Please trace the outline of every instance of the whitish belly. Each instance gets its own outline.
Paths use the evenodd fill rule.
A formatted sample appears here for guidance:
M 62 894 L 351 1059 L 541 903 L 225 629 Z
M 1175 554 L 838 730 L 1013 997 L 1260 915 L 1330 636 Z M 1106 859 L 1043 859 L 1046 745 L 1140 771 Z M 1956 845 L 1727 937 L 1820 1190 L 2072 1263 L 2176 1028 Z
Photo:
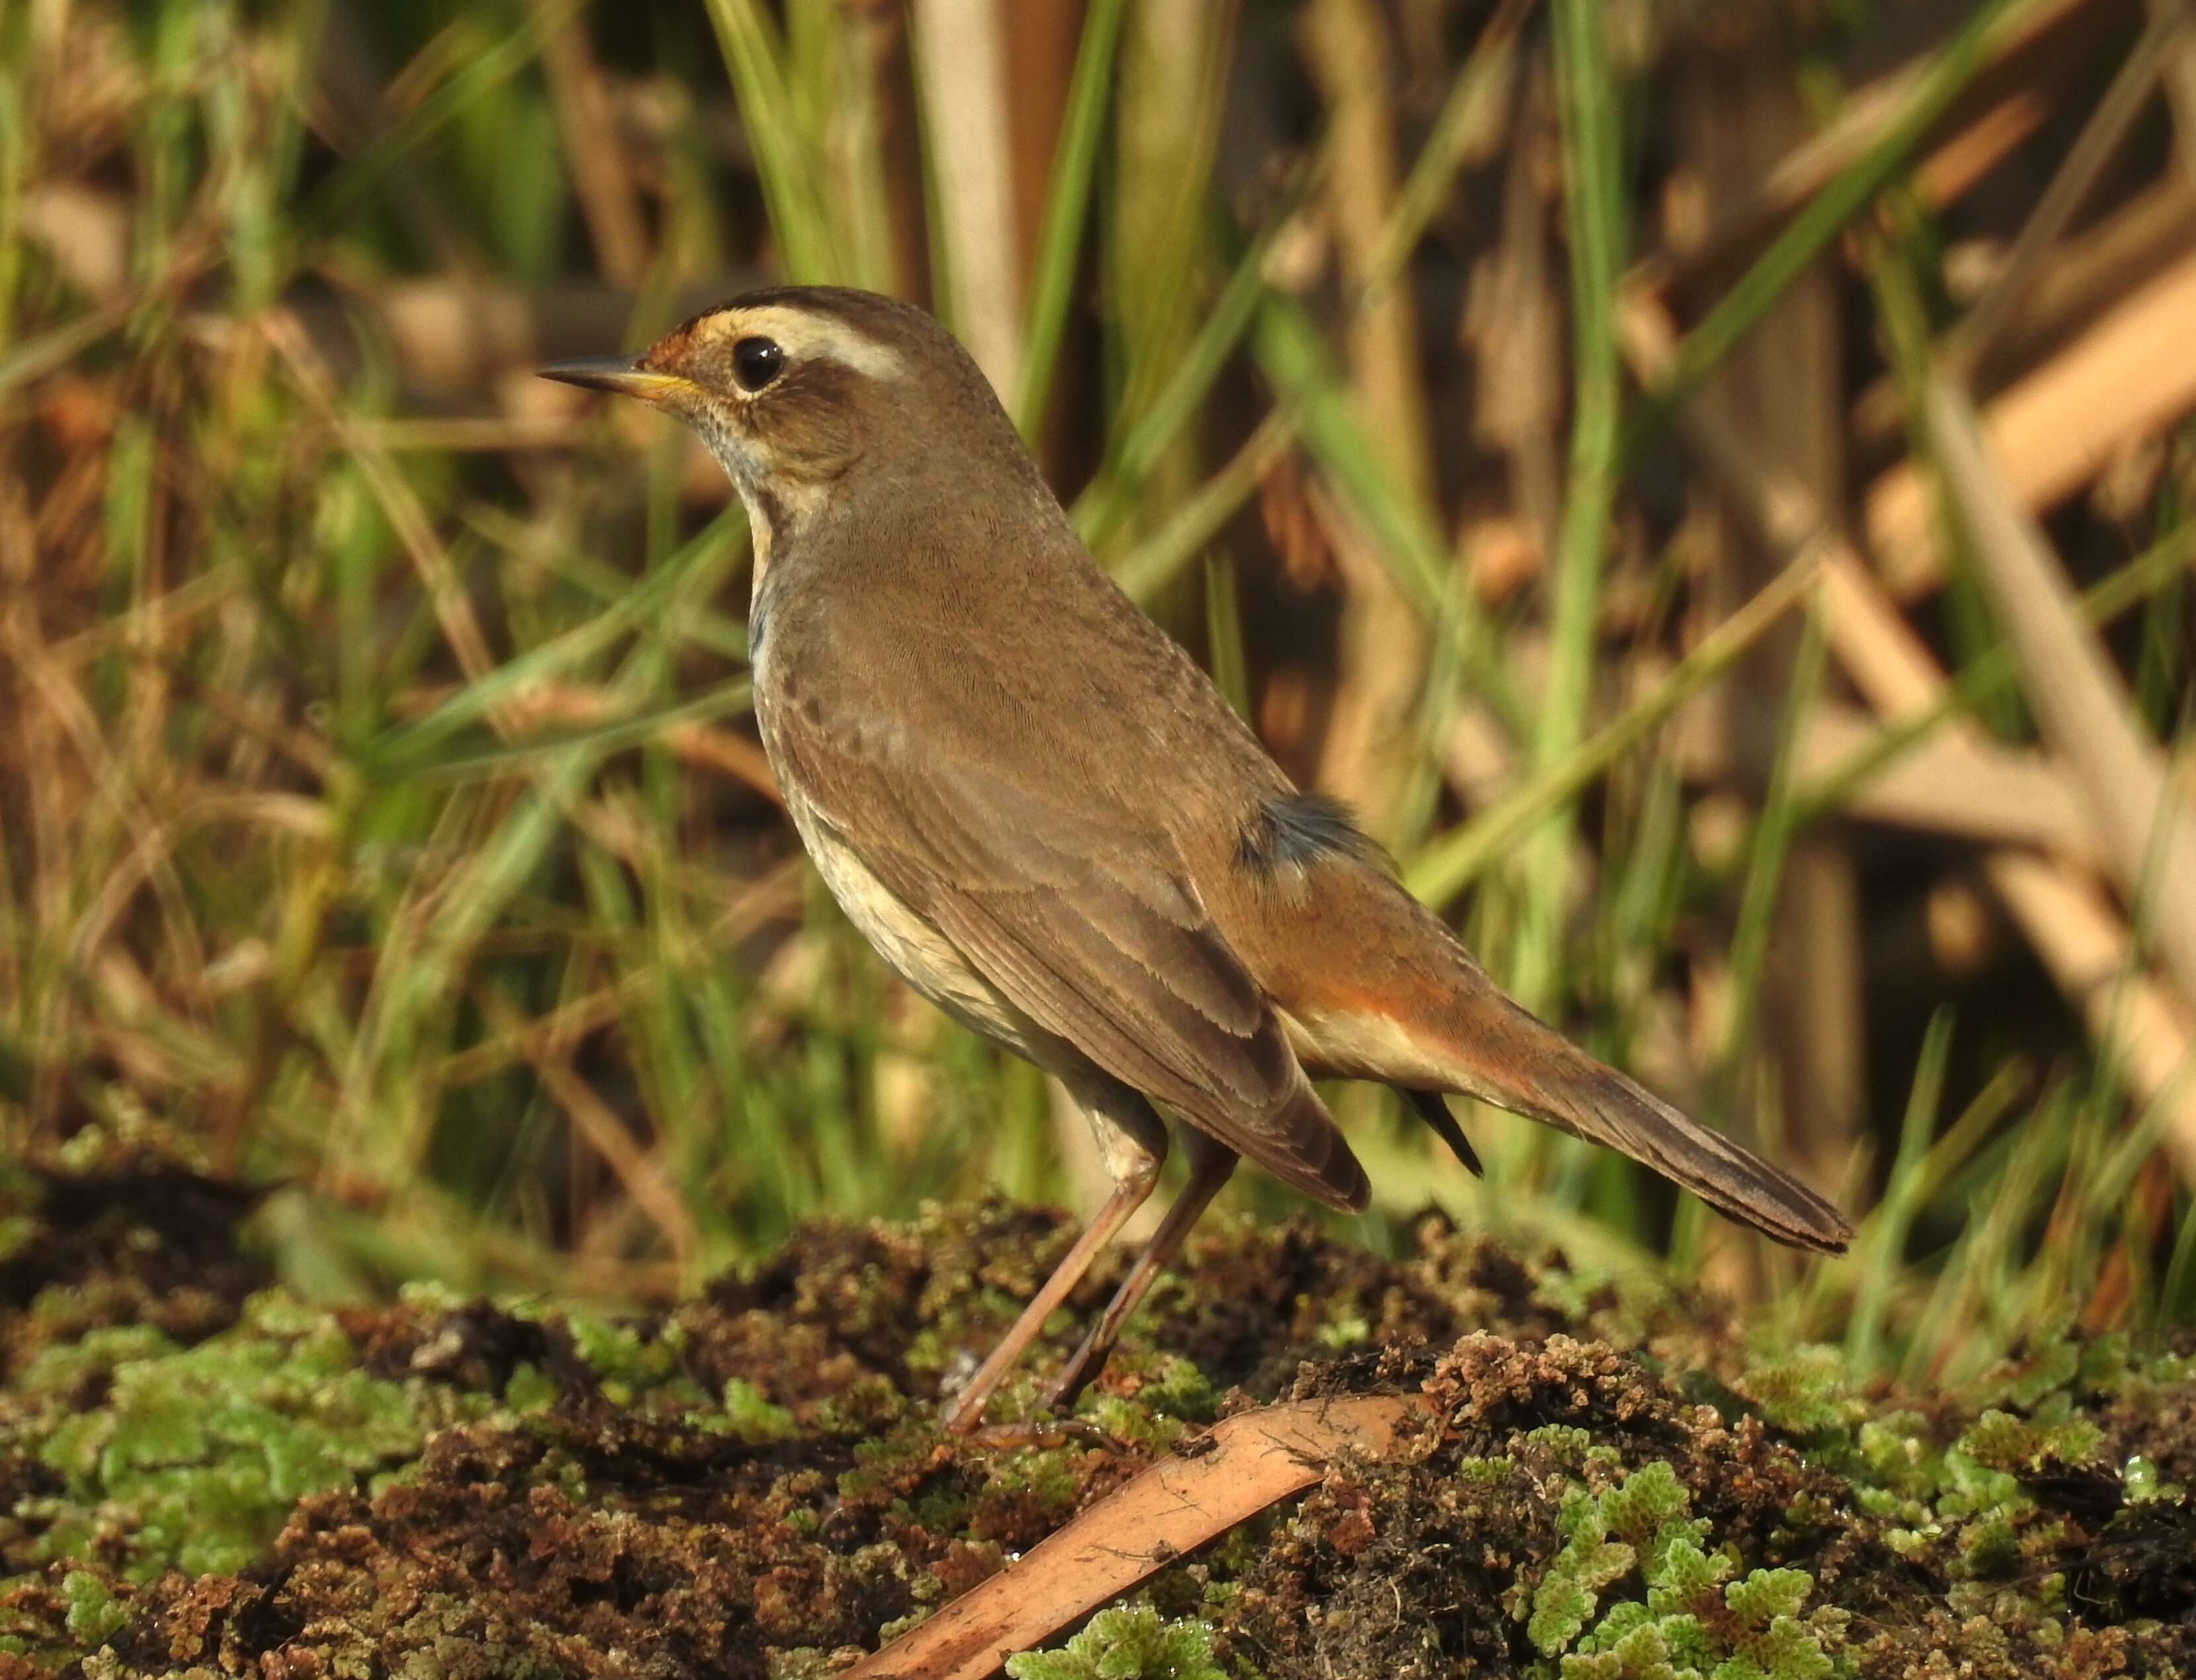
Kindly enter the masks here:
M 968 1025 L 1033 1059 L 1033 1033 L 1026 1018 L 965 961 L 957 949 L 933 925 L 908 906 L 867 868 L 790 784 L 781 783 L 787 807 L 823 880 L 851 921 L 895 971 L 919 992 Z

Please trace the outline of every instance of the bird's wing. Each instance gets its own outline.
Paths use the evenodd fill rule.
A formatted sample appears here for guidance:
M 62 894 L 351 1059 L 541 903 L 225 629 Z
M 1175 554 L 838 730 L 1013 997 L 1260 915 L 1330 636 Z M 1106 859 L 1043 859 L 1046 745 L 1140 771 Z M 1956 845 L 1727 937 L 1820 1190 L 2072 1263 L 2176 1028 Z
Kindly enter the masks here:
M 1204 910 L 1163 824 L 1147 814 L 1171 792 L 1154 786 L 1131 797 L 1084 770 L 1105 756 L 1090 738 L 1022 707 L 996 732 L 962 727 L 924 731 L 892 707 L 874 670 L 866 681 L 845 670 L 796 674 L 770 708 L 766 733 L 785 776 L 835 834 L 886 886 L 951 941 L 968 961 L 1037 1025 L 1283 1181 L 1336 1208 L 1361 1209 L 1369 1192 L 1364 1173 L 1297 1062 L 1270 1003 Z

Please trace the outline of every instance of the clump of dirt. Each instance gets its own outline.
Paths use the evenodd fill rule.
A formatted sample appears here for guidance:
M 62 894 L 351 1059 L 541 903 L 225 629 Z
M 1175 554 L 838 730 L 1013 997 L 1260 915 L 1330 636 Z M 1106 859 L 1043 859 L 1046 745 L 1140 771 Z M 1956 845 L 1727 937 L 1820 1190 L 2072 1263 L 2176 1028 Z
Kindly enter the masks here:
M 1733 1368 L 1723 1408 L 1690 1402 L 1633 1353 L 1557 1334 L 1537 1344 L 1471 1333 L 1422 1378 L 1433 1419 L 1388 1461 L 1338 1467 L 1310 1494 L 1210 1612 L 1217 1652 L 1274 1680 L 1560 1672 L 1564 1680 L 1621 1680 L 1698 1673 L 1798 1680 L 1843 1673 L 1885 1679 L 2183 1674 L 2196 1660 L 2196 1504 L 2158 1472 L 2188 1449 L 2196 1361 L 2167 1354 L 2139 1359 L 2117 1337 L 2058 1345 L 1995 1375 L 1979 1412 L 1894 1411 L 1864 1403 L 1821 1356 Z
M 2165 1674 L 2196 1666 L 2196 1359 L 2108 1338 L 2052 1343 L 1968 1394 L 1911 1406 L 1854 1386 L 1826 1350 L 1754 1353 L 1718 1316 L 1664 1285 L 1598 1284 L 1551 1256 L 1528 1261 L 1426 1219 L 1396 1261 L 1294 1225 L 1217 1224 L 1159 1289 L 1072 1429 L 976 1444 L 939 1435 L 935 1400 L 1010 1319 L 1072 1236 L 1059 1215 L 996 1202 L 928 1212 L 912 1226 L 812 1226 L 764 1264 L 652 1316 L 412 1295 L 393 1307 L 326 1313 L 260 1286 L 228 1230 L 248 1198 L 199 1204 L 187 1233 L 124 1181 L 104 1207 L 60 1197 L 91 1245 L 39 1261 L 38 1316 L 0 1399 L 0 1680 L 35 1673 L 675 1675 L 762 1680 L 825 1675 L 982 1580 L 1215 1417 L 1284 1396 L 1414 1389 L 1430 1419 L 1384 1461 L 1338 1465 L 1309 1493 L 1177 1562 L 1147 1585 L 1136 1612 L 1093 1622 L 1058 1672 L 1150 1673 L 1141 1650 L 1202 1653 L 1193 1671 L 1282 1679 L 1523 1673 L 1569 1680 Z M 1055 1345 L 1039 1351 L 993 1415 L 1028 1416 Z M 1088 1284 L 1076 1307 L 1093 1311 L 1117 1271 Z
M 911 1227 L 814 1225 L 773 1258 L 670 1313 L 639 1318 L 416 1297 L 389 1308 L 315 1313 L 271 1291 L 228 1307 L 227 1327 L 189 1341 L 65 1309 L 72 1291 L 102 1289 L 88 1266 L 52 1286 L 55 1322 L 77 1327 L 43 1346 L 0 1409 L 0 1472 L 22 1514 L 1 1538 L 0 1650 L 66 1668 L 94 1633 L 122 1671 L 265 1666 L 498 1671 L 522 1660 L 571 1673 L 608 1668 L 746 1677 L 876 1642 L 979 1581 L 1216 1414 L 1225 1389 L 1236 1406 L 1280 1391 L 1303 1361 L 1379 1342 L 1439 1348 L 1474 1321 L 1534 1336 L 1571 1320 L 1517 1261 L 1427 1221 L 1411 1259 L 1390 1263 L 1299 1227 L 1222 1226 L 1193 1243 L 1182 1271 L 1163 1284 L 1089 1403 L 1095 1429 L 1010 1448 L 941 1440 L 933 1425 L 937 1394 L 1010 1320 L 1073 1235 L 1060 1215 L 994 1202 L 930 1212 Z M 1051 1348 L 1001 1401 L 1003 1414 L 1028 1411 Z M 200 1249 L 234 1295 L 226 1225 Z M 1116 1259 L 1076 1302 L 1094 1311 L 1118 1274 Z M 185 1511 L 217 1498 L 221 1521 L 194 1524 Z
M 1650 1597 L 1681 1539 L 1690 1548 L 1686 1566 L 1701 1568 L 1708 1535 L 1749 1562 L 1774 1567 L 1804 1560 L 1823 1589 L 1853 1573 L 1862 1542 L 1817 1522 L 1793 1523 L 1794 1510 L 1836 1510 L 1846 1485 L 1748 1416 L 1727 1423 L 1712 1407 L 1687 1405 L 1633 1356 L 1558 1333 L 1537 1344 L 1477 1333 L 1462 1337 L 1422 1381 L 1434 1417 L 1395 1460 L 1332 1471 L 1245 1573 L 1222 1623 L 1222 1649 L 1251 1660 L 1266 1676 L 1503 1674 L 1572 1650 L 1602 1602 Z M 1716 1658 L 1742 1657 L 1754 1631 L 1733 1624 Z M 1708 1566 L 1697 1587 L 1718 1599 L 1728 1570 Z M 1564 1614 L 1551 1614 L 1566 1591 L 1576 1602 Z M 1690 1598 L 1679 1614 L 1708 1625 Z
M 118 1152 L 111 1158 L 72 1168 L 10 1163 L 0 1169 L 0 1381 L 20 1371 L 43 1348 L 104 1326 L 147 1324 L 178 1342 L 193 1342 L 235 1323 L 246 1298 L 269 1281 L 263 1267 L 242 1252 L 236 1239 L 237 1222 L 257 1204 L 259 1192 L 217 1181 L 164 1160 Z
M 1661 1334 L 1722 1336 L 1715 1313 L 1643 1284 L 1630 1293 L 1577 1283 L 1557 1256 L 1534 1267 L 1491 1244 L 1462 1238 L 1442 1215 L 1428 1212 L 1412 1227 L 1413 1253 L 1396 1261 L 1322 1234 L 1311 1222 L 1213 1221 L 1192 1238 L 1176 1267 L 1155 1285 L 1107 1377 L 1112 1389 L 1131 1393 L 1156 1354 L 1188 1360 L 1214 1386 L 1272 1400 L 1293 1381 L 1301 1363 L 1355 1346 L 1444 1346 L 1470 1327 L 1535 1338 L 1561 1330 L 1617 1336 L 1628 1345 Z M 964 1376 L 1066 1251 L 1077 1228 L 1061 1212 L 993 1200 L 932 1211 L 909 1226 L 812 1224 L 752 1273 L 723 1279 L 669 1320 L 684 1339 L 687 1369 L 712 1385 L 739 1379 L 780 1405 L 825 1397 L 862 1378 L 881 1378 L 909 1395 L 933 1399 L 947 1379 Z M 1032 1357 L 1032 1367 L 1063 1356 L 1118 1285 L 1130 1256 L 1118 1250 L 1100 1261 L 1072 1298 L 1059 1341 Z

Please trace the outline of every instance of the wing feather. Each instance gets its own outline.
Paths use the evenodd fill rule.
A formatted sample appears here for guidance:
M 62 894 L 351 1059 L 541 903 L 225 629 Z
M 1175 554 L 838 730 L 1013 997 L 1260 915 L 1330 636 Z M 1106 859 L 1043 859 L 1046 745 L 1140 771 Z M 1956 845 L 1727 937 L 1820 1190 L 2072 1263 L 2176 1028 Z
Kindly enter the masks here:
M 1298 1065 L 1271 1004 L 1205 913 L 1166 829 L 1105 787 L 1072 777 L 1057 798 L 1041 790 L 1058 780 L 1013 757 L 1030 739 L 1023 731 L 989 743 L 956 730 L 950 753 L 914 751 L 908 730 L 880 722 L 866 699 L 860 716 L 833 716 L 819 692 L 849 693 L 845 683 L 802 684 L 770 705 L 763 725 L 781 776 L 796 785 L 815 814 L 907 906 L 930 921 L 993 986 L 1036 1025 L 1278 1177 L 1333 1207 L 1361 1208 L 1370 1191 L 1361 1169 Z

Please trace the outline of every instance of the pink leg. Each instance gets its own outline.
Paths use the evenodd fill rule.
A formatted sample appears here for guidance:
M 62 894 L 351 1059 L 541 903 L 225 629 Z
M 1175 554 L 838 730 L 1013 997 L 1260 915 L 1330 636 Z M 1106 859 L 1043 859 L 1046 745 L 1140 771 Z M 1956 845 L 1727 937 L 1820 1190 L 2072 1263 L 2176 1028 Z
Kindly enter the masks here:
M 1094 1080 L 1087 1085 L 1070 1085 L 1089 1117 L 1116 1186 L 1067 1254 L 942 1417 L 942 1426 L 949 1432 L 965 1435 L 976 1428 L 992 1394 L 1125 1221 L 1151 1195 L 1167 1149 L 1164 1124 L 1141 1096 L 1107 1080 L 1102 1086 Z
M 1182 1128 L 1185 1151 L 1191 1161 L 1190 1176 L 1104 1312 L 1064 1369 L 1048 1397 L 1049 1406 L 1063 1412 L 1103 1367 L 1125 1322 L 1235 1168 L 1237 1154 L 1187 1123 Z

